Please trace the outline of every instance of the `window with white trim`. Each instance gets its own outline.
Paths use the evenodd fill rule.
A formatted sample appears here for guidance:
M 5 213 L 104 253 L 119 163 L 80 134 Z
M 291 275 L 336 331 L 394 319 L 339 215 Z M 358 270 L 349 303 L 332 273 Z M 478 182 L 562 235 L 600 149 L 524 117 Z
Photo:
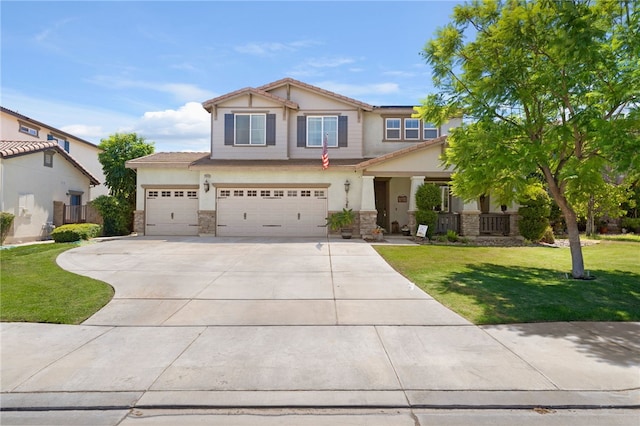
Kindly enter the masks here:
M 190 198 L 197 198 L 197 191 L 187 191 L 187 197 Z
M 158 191 L 154 191 L 156 190 L 152 191 L 148 191 L 148 198 L 153 198 L 158 197 Z
M 52 135 L 54 134 L 50 134 L 46 136 L 49 141 L 54 141 L 58 143 L 58 145 L 68 153 L 70 152 L 70 142 L 64 138 L 60 136 Z
M 424 124 L 423 122 L 423 138 L 426 140 L 430 139 L 434 139 L 438 137 L 438 130 L 436 126 L 434 124 L 425 122 Z
M 164 197 L 171 197 L 171 191 L 161 191 L 161 196 Z
M 386 118 L 385 121 L 385 139 L 392 140 L 399 140 L 401 136 L 401 120 L 398 118 Z
M 28 125 L 24 123 L 20 122 L 19 125 L 19 132 L 27 134 L 31 136 L 39 137 L 39 129 L 35 127 Z
M 266 114 L 235 114 L 235 145 L 266 145 Z
M 244 195 L 244 191 L 242 190 L 234 190 L 234 196 L 237 197 L 243 197 Z
M 229 197 L 231 193 L 231 191 L 229 190 L 220 190 L 220 197 Z
M 322 147 L 325 134 L 327 137 L 327 147 L 338 147 L 338 116 L 307 116 L 307 147 Z
M 405 118 L 404 123 L 404 138 L 408 140 L 418 140 L 420 136 L 420 120 L 412 118 Z

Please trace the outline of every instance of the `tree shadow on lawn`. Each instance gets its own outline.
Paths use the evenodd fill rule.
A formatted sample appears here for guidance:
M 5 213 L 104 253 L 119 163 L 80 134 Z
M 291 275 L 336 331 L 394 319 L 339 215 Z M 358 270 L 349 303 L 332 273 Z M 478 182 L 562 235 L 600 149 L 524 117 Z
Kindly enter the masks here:
M 468 265 L 464 273 L 453 274 L 444 282 L 444 292 L 452 292 L 470 297 L 482 313 L 474 320 L 478 324 L 511 324 L 507 327 L 523 336 L 531 335 L 572 340 L 582 352 L 602 360 L 620 365 L 638 365 L 638 354 L 640 350 L 640 324 L 632 322 L 640 322 L 640 275 L 627 272 L 594 270 L 590 273 L 597 278 L 590 280 L 567 279 L 564 274 L 550 269 L 500 266 L 491 264 Z M 558 324 L 527 324 L 527 323 L 561 322 Z

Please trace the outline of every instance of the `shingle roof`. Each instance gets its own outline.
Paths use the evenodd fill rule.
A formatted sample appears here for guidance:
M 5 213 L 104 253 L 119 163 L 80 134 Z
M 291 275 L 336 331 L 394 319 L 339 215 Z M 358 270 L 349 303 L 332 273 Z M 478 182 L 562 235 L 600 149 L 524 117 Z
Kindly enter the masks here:
M 62 156 L 90 180 L 90 185 L 99 185 L 101 182 L 86 169 L 73 157 L 63 149 L 54 141 L 12 141 L 0 140 L 0 158 L 9 158 L 36 153 L 48 150 L 54 150 Z
M 235 97 L 247 94 L 252 94 L 269 99 L 293 109 L 298 109 L 299 107 L 297 103 L 280 97 L 263 90 L 249 87 L 246 87 L 206 101 L 202 104 L 205 109 L 210 112 L 213 106 L 229 99 L 235 98 Z
M 259 90 L 268 91 L 288 84 L 310 90 L 331 97 L 339 99 L 368 111 L 372 111 L 374 107 L 371 105 L 346 96 L 338 94 L 334 92 L 291 78 L 283 78 L 283 79 L 258 87 Z
M 160 152 L 156 153 L 130 160 L 126 162 L 126 167 L 134 169 L 141 165 L 144 165 L 154 167 L 170 167 L 181 166 L 186 167 L 195 161 L 210 155 L 208 152 Z

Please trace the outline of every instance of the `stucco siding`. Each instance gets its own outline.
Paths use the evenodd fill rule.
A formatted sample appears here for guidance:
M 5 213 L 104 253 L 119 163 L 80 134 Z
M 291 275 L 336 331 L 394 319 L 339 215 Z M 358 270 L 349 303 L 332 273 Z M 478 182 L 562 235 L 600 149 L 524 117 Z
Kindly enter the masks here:
M 171 187 L 171 185 L 199 185 L 198 191 L 202 192 L 202 183 L 199 179 L 200 175 L 198 171 L 192 171 L 184 169 L 177 169 L 161 168 L 157 169 L 149 168 L 139 168 L 137 171 L 137 182 L 136 205 L 137 210 L 145 210 L 145 185 L 154 185 Z
M 82 194 L 82 205 L 87 203 L 89 195 L 89 179 L 60 155 L 54 155 L 52 168 L 43 166 L 44 153 L 40 152 L 30 154 L 1 160 L 1 210 L 15 215 L 13 231 L 4 242 L 8 244 L 18 242 L 34 241 L 42 239 L 45 235 L 45 225 L 49 222 L 53 222 L 53 201 L 63 201 L 66 205 L 70 203 L 70 191 Z

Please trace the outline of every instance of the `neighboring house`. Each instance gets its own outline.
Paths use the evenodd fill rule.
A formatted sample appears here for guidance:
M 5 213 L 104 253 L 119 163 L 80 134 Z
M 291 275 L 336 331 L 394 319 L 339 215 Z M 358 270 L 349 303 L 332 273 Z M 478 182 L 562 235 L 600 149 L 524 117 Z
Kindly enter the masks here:
M 90 192 L 84 195 L 85 201 L 90 201 L 101 195 L 108 195 L 108 188 L 103 184 L 105 180 L 101 165 L 98 159 L 98 154 L 103 151 L 95 144 L 43 123 L 30 118 L 4 107 L 0 107 L 1 120 L 0 125 L 0 140 L 7 141 L 53 141 L 59 144 L 62 149 L 68 153 L 102 183 L 91 188 Z
M 92 187 L 101 183 L 88 170 L 60 146 L 57 141 L 11 141 L 1 140 L 0 145 L 0 211 L 11 213 L 15 215 L 12 228 L 4 242 L 8 244 L 47 239 L 55 224 L 86 221 L 85 211 L 82 206 Z
M 378 225 L 394 233 L 405 225 L 415 230 L 415 191 L 423 182 L 432 182 L 442 186 L 442 200 L 439 230 L 453 229 L 462 234 L 473 237 L 485 233 L 507 233 L 510 216 L 486 200 L 466 204 L 451 196 L 448 185 L 452 171 L 443 168 L 439 158 L 445 146 L 447 129 L 460 125 L 461 119 L 455 119 L 439 128 L 412 117 L 413 106 L 375 106 L 289 78 L 255 88 L 244 88 L 204 102 L 203 106 L 211 115 L 211 149 L 209 153 L 158 153 L 128 161 L 126 166 L 137 170 L 137 203 L 134 231 L 148 235 L 287 236 L 327 236 L 326 216 L 345 208 L 353 209 L 357 217 L 355 233 L 367 238 Z M 329 167 L 323 168 L 321 159 L 326 138 Z

